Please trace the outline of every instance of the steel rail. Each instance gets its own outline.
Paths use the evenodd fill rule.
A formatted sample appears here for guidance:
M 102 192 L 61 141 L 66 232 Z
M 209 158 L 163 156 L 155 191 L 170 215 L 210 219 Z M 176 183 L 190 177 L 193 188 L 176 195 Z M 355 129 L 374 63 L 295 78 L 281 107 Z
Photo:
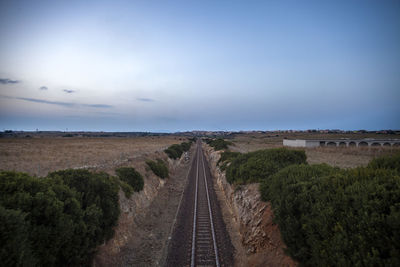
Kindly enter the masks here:
M 207 177 L 205 169 L 204 157 L 201 151 L 200 145 L 197 150 L 197 154 L 196 158 L 197 162 L 196 178 L 195 199 L 194 207 L 193 224 L 192 240 L 191 257 L 191 267 L 194 267 L 196 264 L 196 240 L 197 218 L 198 192 L 199 176 L 199 162 L 201 159 L 204 176 L 204 180 L 207 200 L 207 204 L 210 222 L 210 226 L 212 235 L 214 252 L 215 258 L 215 263 L 217 267 L 220 267 L 216 238 L 213 219 L 210 199 L 208 189 Z
M 206 189 L 206 193 L 207 197 L 208 205 L 210 220 L 210 224 L 212 232 L 213 243 L 214 247 L 215 258 L 216 266 L 219 267 L 220 267 L 218 253 L 217 245 L 216 241 L 214 225 L 212 215 L 212 213 L 210 201 L 208 189 L 208 183 L 207 183 L 205 167 L 204 162 L 204 158 L 202 154 L 201 155 L 203 168 L 205 185 Z
M 197 149 L 197 154 L 196 158 L 197 162 L 196 179 L 195 198 L 194 210 L 193 221 L 193 226 L 192 241 L 191 260 L 191 267 L 194 267 L 195 265 L 195 247 L 196 237 L 196 233 L 197 207 L 198 188 L 199 160 L 199 149 Z

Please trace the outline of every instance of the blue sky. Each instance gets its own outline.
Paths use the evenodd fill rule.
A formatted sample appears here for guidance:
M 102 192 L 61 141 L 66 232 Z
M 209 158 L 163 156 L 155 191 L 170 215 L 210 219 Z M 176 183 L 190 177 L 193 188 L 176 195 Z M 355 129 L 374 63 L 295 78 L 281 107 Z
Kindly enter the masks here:
M 66 130 L 143 131 L 226 130 L 320 129 L 400 129 L 400 1 L 360 1 L 0 1 L 0 8 L 0 123 L 1 129 L 28 130 Z

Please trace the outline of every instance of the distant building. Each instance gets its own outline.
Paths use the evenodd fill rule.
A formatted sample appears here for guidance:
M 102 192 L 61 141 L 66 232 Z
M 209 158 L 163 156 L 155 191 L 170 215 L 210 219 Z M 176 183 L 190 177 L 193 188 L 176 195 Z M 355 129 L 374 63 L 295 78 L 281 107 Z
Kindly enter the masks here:
M 330 140 L 329 139 L 323 140 L 303 140 L 295 139 L 297 140 L 283 139 L 283 146 L 294 147 L 318 147 L 322 146 L 322 147 L 326 146 L 333 147 L 392 147 L 396 146 L 396 147 L 400 146 L 400 140 L 396 139 L 387 140 L 377 139 L 370 139 L 352 140 L 348 139 Z

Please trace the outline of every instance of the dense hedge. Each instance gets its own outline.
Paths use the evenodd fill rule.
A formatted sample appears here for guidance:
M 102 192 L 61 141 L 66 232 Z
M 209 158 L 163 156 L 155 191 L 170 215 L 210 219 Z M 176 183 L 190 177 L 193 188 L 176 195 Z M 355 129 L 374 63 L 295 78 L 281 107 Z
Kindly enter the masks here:
M 133 188 L 128 183 L 123 181 L 116 177 L 114 177 L 116 181 L 119 185 L 119 186 L 122 190 L 124 193 L 126 198 L 130 198 L 134 192 Z
M 61 178 L 66 185 L 72 189 L 78 192 L 79 200 L 83 209 L 92 209 L 89 211 L 98 214 L 98 218 L 100 229 L 96 229 L 97 232 L 95 240 L 101 243 L 101 242 L 112 237 L 114 232 L 113 228 L 116 224 L 120 213 L 118 201 L 118 197 L 119 185 L 112 180 L 108 174 L 103 172 L 97 173 L 91 172 L 87 170 L 74 170 L 70 169 L 54 172 L 49 174 L 49 177 L 55 180 Z
M 7 209 L 0 205 L 0 257 L 1 263 L 5 266 L 37 266 L 37 259 L 32 254 L 31 245 L 28 234 L 29 226 L 26 220 L 26 213 L 24 213 L 19 210 L 11 209 Z
M 275 219 L 279 226 L 289 254 L 303 265 L 314 266 L 400 266 L 400 177 L 396 169 L 400 162 L 398 157 L 386 157 L 375 160 L 366 168 L 358 168 L 351 170 L 342 170 L 324 165 L 296 165 L 290 166 L 265 179 L 261 185 L 260 190 L 263 200 L 271 202 L 274 212 Z
M 152 160 L 146 161 L 146 163 L 153 172 L 154 174 L 163 179 L 168 177 L 169 173 L 168 167 L 167 166 L 164 161 L 160 160 L 162 159 L 157 159 L 157 161 L 150 161 Z
M 1 245 L 0 254 L 0 261 L 7 266 L 67 266 L 90 265 L 91 258 L 97 246 L 101 244 L 113 235 L 113 228 L 116 224 L 120 212 L 118 201 L 118 186 L 106 173 L 94 173 L 84 170 L 67 170 L 52 173 L 47 177 L 42 178 L 32 177 L 27 174 L 12 172 L 0 172 L 0 241 Z
M 181 148 L 182 148 L 183 152 L 189 151 L 190 148 L 192 144 L 192 142 L 184 142 L 180 144 Z
M 233 145 L 233 143 L 225 140 L 221 138 L 216 138 L 218 139 L 207 139 L 205 140 L 207 144 L 214 148 L 214 150 L 218 151 L 219 150 L 228 149 L 228 145 Z
M 400 172 L 400 153 L 396 153 L 396 154 L 389 156 L 383 156 L 375 159 L 371 161 L 368 165 L 369 168 L 376 169 L 391 169 L 396 170 L 399 174 Z
M 221 153 L 221 156 L 217 163 L 217 165 L 222 171 L 226 170 L 227 165 L 235 158 L 242 154 L 238 152 L 225 151 Z
M 278 148 L 276 149 L 272 149 L 262 150 L 234 156 L 230 165 L 226 169 L 226 177 L 228 182 L 239 184 L 250 182 L 260 182 L 281 169 L 292 164 L 306 164 L 306 156 L 304 151 L 290 150 L 283 148 Z
M 144 186 L 144 181 L 142 175 L 132 167 L 120 167 L 115 170 L 115 171 L 117 175 L 120 180 L 127 183 L 133 190 L 134 191 L 138 192 L 142 190 Z
M 190 142 L 184 142 L 180 144 L 176 144 L 172 145 L 163 151 L 168 155 L 169 158 L 173 159 L 177 159 L 181 157 L 182 153 L 188 151 L 190 148 L 192 144 L 191 140 Z

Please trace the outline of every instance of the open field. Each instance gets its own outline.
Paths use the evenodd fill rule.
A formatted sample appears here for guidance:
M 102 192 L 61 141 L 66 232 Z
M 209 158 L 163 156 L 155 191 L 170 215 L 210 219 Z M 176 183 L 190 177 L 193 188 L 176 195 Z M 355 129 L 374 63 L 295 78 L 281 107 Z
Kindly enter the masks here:
M 160 152 L 172 144 L 181 143 L 185 138 L 174 136 L 115 138 L 63 138 L 59 137 L 37 138 L 0 138 L 0 170 L 12 170 L 25 172 L 39 176 L 44 176 L 49 172 L 62 169 L 83 167 L 96 169 L 107 170 L 127 161 L 140 157 L 149 155 L 155 152 Z
M 179 143 L 187 139 L 183 137 L 171 135 L 167 136 L 127 137 L 121 138 L 99 137 L 93 138 L 71 137 L 72 138 L 54 137 L 28 138 L 0 138 L 0 170 L 13 170 L 27 172 L 33 175 L 44 176 L 49 172 L 62 169 L 82 167 L 96 169 L 109 170 L 130 160 L 149 155 L 155 152 L 160 152 L 172 144 Z M 232 151 L 247 152 L 267 148 L 282 147 L 283 138 L 296 139 L 316 139 L 323 138 L 328 139 L 351 138 L 357 139 L 370 138 L 390 139 L 398 137 L 398 135 L 366 134 L 332 134 L 310 133 L 251 133 L 247 134 L 238 134 L 231 140 L 235 145 L 230 147 Z M 396 148 L 342 148 L 323 147 L 319 148 L 305 148 L 309 163 L 327 163 L 333 166 L 337 166 L 346 168 L 366 165 L 371 159 L 384 154 L 390 154 L 400 149 Z
M 234 144 L 234 146 L 230 146 L 230 150 L 244 153 L 261 149 L 283 147 L 283 139 L 338 139 L 342 138 L 357 139 L 369 138 L 384 139 L 391 139 L 398 138 L 398 135 L 368 134 L 332 134 L 310 133 L 269 133 L 265 134 L 257 133 L 251 133 L 247 134 L 241 134 L 237 135 L 231 140 Z M 319 163 L 326 163 L 330 165 L 345 168 L 350 168 L 360 166 L 365 166 L 372 159 L 379 156 L 393 153 L 400 150 L 400 148 L 357 148 L 335 147 L 320 147 L 316 148 L 298 148 L 306 151 L 307 159 L 308 163 L 312 164 Z

